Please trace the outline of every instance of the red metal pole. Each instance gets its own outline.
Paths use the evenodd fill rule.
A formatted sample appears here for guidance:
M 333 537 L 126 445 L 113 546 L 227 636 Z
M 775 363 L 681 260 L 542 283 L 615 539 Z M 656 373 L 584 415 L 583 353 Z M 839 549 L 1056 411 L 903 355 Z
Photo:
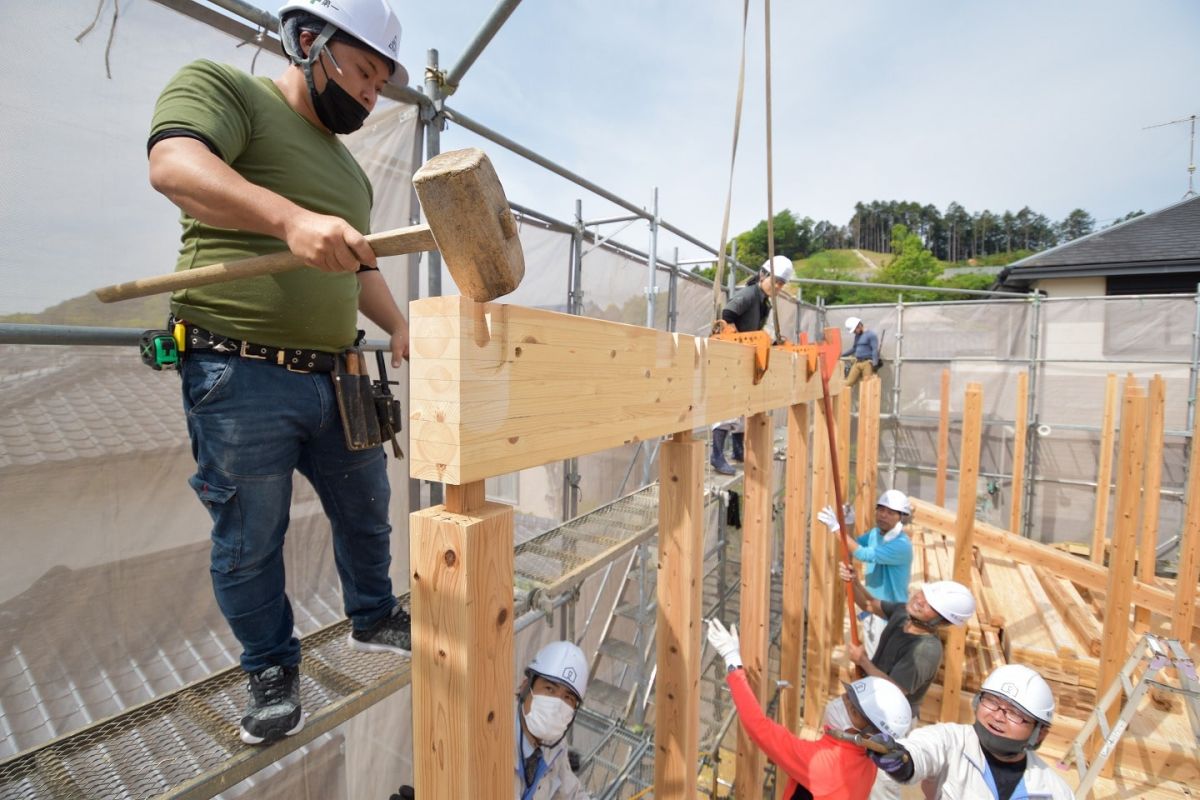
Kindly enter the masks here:
M 844 519 L 843 498 L 838 461 L 835 427 L 829 390 L 828 377 L 825 366 L 825 353 L 819 353 L 819 368 L 823 394 L 822 398 L 828 438 L 835 498 L 835 511 L 839 526 L 842 561 L 854 572 L 854 568 L 850 557 L 849 540 Z M 849 579 L 846 583 L 846 597 L 850 622 L 851 642 L 856 646 L 860 645 L 857 623 L 857 614 L 854 600 L 853 581 Z

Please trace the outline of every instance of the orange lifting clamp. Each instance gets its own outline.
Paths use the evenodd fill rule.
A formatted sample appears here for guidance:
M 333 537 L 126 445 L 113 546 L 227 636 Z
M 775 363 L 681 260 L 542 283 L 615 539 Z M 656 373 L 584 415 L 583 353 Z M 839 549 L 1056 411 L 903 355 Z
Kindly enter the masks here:
M 806 358 L 806 377 L 810 377 L 816 372 L 819 362 L 822 366 L 827 380 L 831 377 L 833 368 L 840 360 L 841 346 L 840 329 L 830 328 L 825 331 L 825 340 L 817 344 L 810 344 L 806 333 L 800 333 L 800 344 L 787 343 L 776 346 L 781 350 L 801 354 Z
M 713 327 L 713 332 L 710 338 L 753 346 L 755 351 L 753 384 L 758 385 L 768 369 L 772 341 L 769 335 L 763 330 L 742 333 L 737 331 L 734 326 L 723 320 L 718 320 Z

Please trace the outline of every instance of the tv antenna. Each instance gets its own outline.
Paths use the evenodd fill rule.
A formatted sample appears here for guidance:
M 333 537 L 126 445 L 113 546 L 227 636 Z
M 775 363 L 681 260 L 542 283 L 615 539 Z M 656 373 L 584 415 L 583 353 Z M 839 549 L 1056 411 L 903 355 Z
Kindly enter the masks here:
M 1189 164 L 1187 169 L 1188 173 L 1188 187 L 1187 191 L 1183 197 L 1185 199 L 1196 195 L 1193 185 L 1193 177 L 1196 171 L 1194 151 L 1197 115 L 1193 114 L 1188 117 L 1144 127 L 1143 130 L 1145 130 L 1177 124 L 1190 123 Z

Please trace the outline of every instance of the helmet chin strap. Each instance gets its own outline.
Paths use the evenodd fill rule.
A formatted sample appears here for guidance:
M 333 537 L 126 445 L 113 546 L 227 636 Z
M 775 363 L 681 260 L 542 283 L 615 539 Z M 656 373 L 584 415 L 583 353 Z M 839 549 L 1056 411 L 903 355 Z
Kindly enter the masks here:
M 312 43 L 307 54 L 301 53 L 299 39 L 300 31 L 295 31 L 295 51 L 293 51 L 291 36 L 283 36 L 285 48 L 294 64 L 301 68 L 312 100 L 315 105 L 318 94 L 316 90 L 312 70 L 313 64 L 317 63 L 328 42 L 339 30 L 328 21 Z

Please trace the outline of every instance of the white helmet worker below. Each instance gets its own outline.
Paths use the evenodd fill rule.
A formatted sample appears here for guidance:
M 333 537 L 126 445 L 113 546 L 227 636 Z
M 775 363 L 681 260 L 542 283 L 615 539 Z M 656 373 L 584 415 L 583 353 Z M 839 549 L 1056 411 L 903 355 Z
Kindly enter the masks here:
M 985 680 L 974 703 L 975 717 L 973 725 L 946 723 L 929 726 L 916 731 L 901 743 L 892 745 L 891 753 L 874 758 L 879 767 L 901 783 L 908 783 L 932 779 L 937 782 L 937 797 L 1022 797 L 1067 800 L 1075 796 L 1066 782 L 1033 752 L 1047 736 L 1056 703 L 1050 686 L 1036 671 L 1024 665 L 1010 664 L 996 668 Z M 1017 794 L 1018 787 L 1023 787 L 1025 794 Z
M 544 645 L 525 670 L 525 678 L 518 692 L 518 743 L 514 779 L 514 797 L 518 800 L 577 800 L 589 797 L 571 769 L 564 739 L 586 694 L 588 679 L 588 663 L 581 649 L 570 641 L 557 641 Z
M 742 661 L 736 627 L 728 629 L 717 619 L 708 620 L 708 642 L 725 661 L 727 683 L 732 695 L 740 723 L 749 739 L 789 777 L 783 797 L 830 797 L 867 798 L 878 774 L 862 747 L 835 737 L 830 732 L 852 731 L 888 743 L 907 734 L 913 719 L 909 705 L 901 690 L 886 679 L 868 677 L 846 685 L 846 693 L 830 701 L 826 706 L 823 721 L 824 736 L 815 741 L 801 739 L 765 715 L 749 684 Z
M 314 111 L 325 128 L 336 134 L 350 133 L 360 128 L 374 106 L 375 98 L 385 82 L 405 87 L 408 79 L 407 72 L 398 60 L 398 48 L 401 32 L 399 20 L 386 0 L 341 0 L 336 4 L 303 0 L 286 3 L 279 11 L 281 40 L 288 59 L 302 71 Z M 353 70 L 359 70 L 363 65 L 335 55 L 333 44 L 355 49 L 383 68 L 375 71 L 371 97 L 357 97 L 341 85 Z M 316 75 L 323 79 L 324 86 L 318 91 Z
M 176 268 L 181 271 L 253 256 L 273 256 L 287 250 L 309 268 L 183 290 L 171 296 L 171 315 L 185 333 L 179 368 L 188 433 L 197 469 L 188 481 L 211 515 L 211 580 L 217 604 L 241 647 L 240 664 L 247 677 L 250 702 L 241 720 L 241 740 L 255 745 L 298 733 L 304 725 L 299 668 L 302 654 L 286 589 L 284 543 L 290 522 L 286 497 L 296 471 L 313 476 L 338 474 L 339 480 L 322 482 L 323 510 L 329 516 L 352 649 L 409 654 L 412 622 L 395 597 L 390 571 L 389 473 L 379 448 L 352 450 L 330 413 L 340 392 L 331 377 L 339 355 L 354 344 L 360 313 L 386 332 L 394 368 L 408 356 L 408 324 L 379 270 L 369 242 L 373 194 L 369 177 L 336 134 L 355 129 L 375 106 L 382 86 L 404 74 L 396 62 L 400 25 L 386 0 L 329 0 L 283 6 L 283 37 L 293 60 L 273 79 L 204 59 L 183 66 L 164 87 L 155 105 L 147 142 L 150 184 L 179 208 L 182 233 Z
M 866 330 L 862 319 L 850 316 L 845 323 L 845 327 L 853 336 L 852 341 L 847 349 L 841 354 L 841 358 L 848 358 L 852 361 L 844 383 L 848 387 L 853 386 L 861 379 L 874 375 L 880 364 L 880 344 L 878 336 L 874 331 Z
M 848 645 L 848 657 L 867 674 L 890 679 L 904 691 L 912 707 L 914 717 L 918 716 L 920 704 L 942 661 L 943 645 L 936 631 L 944 625 L 962 625 L 975 613 L 975 599 L 968 588 L 953 581 L 936 581 L 914 589 L 905 604 L 878 600 L 870 596 L 845 564 L 839 564 L 839 573 L 843 580 L 853 580 L 855 600 L 859 607 L 887 621 L 874 654 L 869 656 L 862 645 Z

